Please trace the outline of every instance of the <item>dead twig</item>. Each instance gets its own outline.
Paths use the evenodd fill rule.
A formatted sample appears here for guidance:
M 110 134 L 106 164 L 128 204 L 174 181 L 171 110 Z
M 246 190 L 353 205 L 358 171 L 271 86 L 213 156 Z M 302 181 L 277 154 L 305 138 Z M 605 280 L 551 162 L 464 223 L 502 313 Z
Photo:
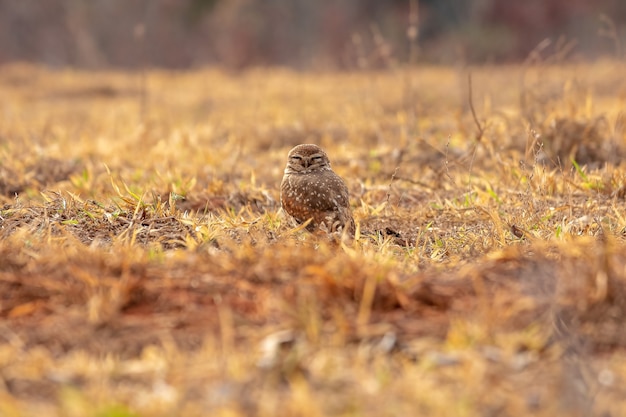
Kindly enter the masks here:
M 483 136 L 484 132 L 484 128 L 479 121 L 477 117 L 475 109 L 473 103 L 472 78 L 471 71 L 468 75 L 468 96 L 469 106 L 475 123 L 477 127 L 478 131 L 476 135 L 476 142 L 480 142 Z

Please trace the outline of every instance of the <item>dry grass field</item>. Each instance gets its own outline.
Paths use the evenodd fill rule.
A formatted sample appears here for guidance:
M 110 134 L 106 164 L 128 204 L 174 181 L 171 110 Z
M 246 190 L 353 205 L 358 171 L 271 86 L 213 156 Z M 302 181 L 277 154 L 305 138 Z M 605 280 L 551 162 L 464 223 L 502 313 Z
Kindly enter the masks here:
M 0 68 L 0 414 L 6 416 L 304 416 L 626 416 L 626 165 L 622 161 L 626 139 L 626 63 L 614 61 L 566 65 L 555 60 L 519 66 L 462 68 L 436 67 L 353 73 L 298 73 L 276 68 L 233 73 L 210 69 L 187 72 L 85 72 L 16 65 Z M 317 143 L 327 150 L 336 172 L 347 181 L 358 231 L 355 240 L 347 240 L 295 228 L 280 209 L 278 189 L 289 149 L 299 143 Z

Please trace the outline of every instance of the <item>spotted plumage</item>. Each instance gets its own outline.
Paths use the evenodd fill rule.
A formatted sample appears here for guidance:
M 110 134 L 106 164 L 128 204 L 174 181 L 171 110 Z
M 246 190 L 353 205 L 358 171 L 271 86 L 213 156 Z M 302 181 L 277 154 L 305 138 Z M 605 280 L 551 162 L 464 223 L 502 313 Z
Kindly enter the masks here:
M 350 234 L 354 234 L 355 227 L 350 207 L 348 189 L 342 178 L 333 172 L 327 155 L 318 145 L 308 144 L 302 144 L 293 148 L 288 155 L 288 159 L 281 185 L 281 202 L 283 209 L 299 223 L 312 219 L 307 227 L 311 232 L 320 229 L 330 232 L 335 232 L 345 230 Z

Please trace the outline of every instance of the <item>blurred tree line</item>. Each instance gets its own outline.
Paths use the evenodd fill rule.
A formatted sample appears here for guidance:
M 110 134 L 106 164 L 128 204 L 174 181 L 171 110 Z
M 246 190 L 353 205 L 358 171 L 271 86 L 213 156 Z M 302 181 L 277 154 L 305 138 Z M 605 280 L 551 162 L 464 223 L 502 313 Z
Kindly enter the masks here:
M 0 0 L 0 64 L 15 61 L 29 61 L 58 66 L 137 68 L 147 66 L 174 68 L 216 64 L 231 68 L 241 68 L 254 65 L 284 65 L 299 68 L 335 68 L 380 67 L 410 62 L 502 62 L 522 60 L 547 37 L 552 40 L 552 48 L 561 49 L 564 54 L 579 54 L 590 57 L 602 54 L 624 57 L 626 3 L 622 0 L 380 0 Z

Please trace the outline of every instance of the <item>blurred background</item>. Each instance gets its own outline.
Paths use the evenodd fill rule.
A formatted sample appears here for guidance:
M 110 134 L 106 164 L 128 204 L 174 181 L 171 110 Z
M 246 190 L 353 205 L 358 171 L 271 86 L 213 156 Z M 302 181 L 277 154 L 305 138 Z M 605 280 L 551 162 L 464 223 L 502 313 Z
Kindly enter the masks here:
M 626 40 L 626 0 L 324 0 L 0 0 L 0 64 L 17 61 L 35 62 L 54 67 L 71 66 L 85 68 L 140 68 L 144 67 L 185 68 L 207 65 L 220 65 L 226 68 L 237 69 L 253 66 L 278 65 L 301 69 L 334 69 L 379 68 L 409 63 L 521 62 L 533 51 L 556 54 L 563 58 L 595 58 L 599 56 L 623 57 Z

